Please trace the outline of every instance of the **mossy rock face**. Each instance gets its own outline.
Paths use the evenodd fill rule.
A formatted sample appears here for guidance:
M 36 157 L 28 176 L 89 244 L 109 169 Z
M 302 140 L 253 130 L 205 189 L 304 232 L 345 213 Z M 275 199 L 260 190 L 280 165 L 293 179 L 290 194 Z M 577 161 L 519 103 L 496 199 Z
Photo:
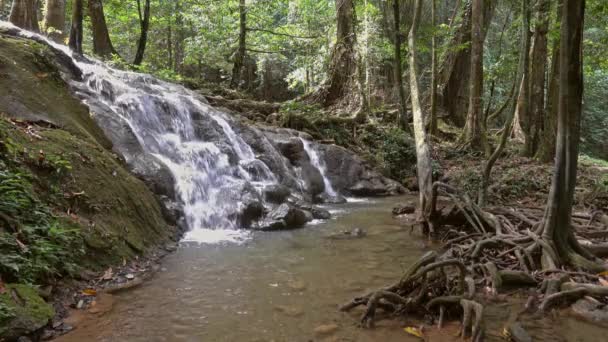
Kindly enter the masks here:
M 0 295 L 0 340 L 6 339 L 8 340 L 32 333 L 45 326 L 55 314 L 53 307 L 47 303 L 38 295 L 37 290 L 28 285 L 18 284 L 7 284 L 5 293 Z

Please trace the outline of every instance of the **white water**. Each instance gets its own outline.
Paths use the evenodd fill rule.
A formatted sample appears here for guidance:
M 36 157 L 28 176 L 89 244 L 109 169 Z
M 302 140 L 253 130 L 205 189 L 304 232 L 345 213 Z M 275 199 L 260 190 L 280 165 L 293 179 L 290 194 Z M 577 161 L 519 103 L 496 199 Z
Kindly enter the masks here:
M 334 190 L 330 181 L 327 176 L 327 171 L 326 166 L 322 158 L 319 157 L 318 151 L 316 151 L 306 139 L 300 138 L 313 166 L 318 169 L 322 176 L 324 183 L 325 189 L 325 193 L 330 196 L 334 197 L 338 195 L 336 191 Z
M 240 200 L 244 192 L 251 188 L 259 194 L 264 186 L 278 182 L 277 178 L 264 162 L 257 159 L 251 148 L 232 128 L 229 117 L 200 100 L 194 93 L 178 85 L 161 81 L 149 75 L 113 69 L 98 60 L 80 61 L 68 47 L 51 42 L 44 37 L 27 31 L 19 30 L 22 36 L 41 40 L 72 57 L 73 63 L 83 71 L 83 81 L 75 86 L 82 91 L 85 104 L 87 100 L 101 102 L 115 115 L 128 124 L 146 153 L 154 156 L 168 167 L 175 181 L 175 190 L 181 201 L 188 229 L 183 240 L 202 243 L 239 242 L 247 240 L 250 235 L 248 231 L 238 229 L 236 215 L 243 205 Z M 325 164 L 307 140 L 301 139 L 313 165 L 320 171 L 324 180 L 326 194 L 335 196 L 336 192 L 327 178 Z M 202 142 L 197 136 L 195 116 L 211 128 L 213 121 L 218 125 L 213 132 L 214 140 Z M 9 23 L 0 21 L 0 27 L 19 29 Z

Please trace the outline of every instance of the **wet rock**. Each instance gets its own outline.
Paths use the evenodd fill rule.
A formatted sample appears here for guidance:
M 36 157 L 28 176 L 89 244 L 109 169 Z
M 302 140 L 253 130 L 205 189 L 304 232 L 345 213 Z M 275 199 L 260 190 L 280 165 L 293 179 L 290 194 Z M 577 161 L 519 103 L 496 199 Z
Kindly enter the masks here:
M 571 308 L 573 313 L 577 316 L 589 321 L 596 323 L 608 323 L 608 308 L 602 303 L 598 301 L 584 298 L 577 301 L 573 304 Z
M 28 335 L 42 328 L 51 320 L 55 313 L 53 307 L 45 302 L 38 294 L 36 289 L 28 285 L 18 284 L 7 284 L 5 292 L 0 295 L 0 305 L 5 308 L 8 313 L 8 317 L 2 320 L 0 327 L 0 340 L 14 340 L 24 335 Z
M 387 187 L 386 185 L 377 180 L 373 179 L 371 180 L 362 180 L 358 182 L 352 186 L 348 188 L 349 192 L 356 196 L 362 197 L 366 197 L 383 196 L 391 195 L 391 191 Z
M 288 159 L 292 165 L 297 166 L 301 166 L 303 161 L 308 161 L 308 157 L 304 148 L 302 141 L 297 138 L 293 137 L 283 141 L 278 141 L 277 144 L 280 151 L 282 155 Z
M 312 213 L 314 219 L 321 219 L 326 220 L 331 218 L 331 213 L 327 210 L 320 208 L 316 207 L 312 207 L 311 209 L 311 213 Z
M 318 195 L 315 199 L 317 203 L 338 204 L 343 204 L 347 202 L 346 198 L 340 195 L 331 196 L 325 193 L 321 193 L 323 194 Z
M 281 204 L 269 213 L 255 228 L 261 230 L 277 230 L 295 228 L 301 227 L 311 219 L 312 219 L 312 215 L 307 215 L 306 211 L 286 204 Z
M 290 189 L 283 185 L 276 184 L 274 185 L 270 185 L 265 187 L 263 191 L 265 200 L 272 203 L 279 204 L 284 203 L 291 193 Z
M 323 336 L 332 334 L 336 332 L 339 328 L 340 327 L 336 324 L 332 323 L 330 324 L 326 324 L 317 326 L 314 330 L 315 335 L 319 336 Z
M 407 205 L 399 205 L 393 208 L 392 210 L 392 214 L 395 216 L 407 214 L 411 214 L 415 212 L 416 211 L 416 207 L 415 206 L 410 204 L 405 204 Z
M 261 202 L 257 201 L 250 201 L 244 205 L 244 209 L 242 211 L 239 216 L 239 222 L 241 227 L 248 228 L 256 221 L 258 221 L 263 215 L 265 210 L 264 206 Z

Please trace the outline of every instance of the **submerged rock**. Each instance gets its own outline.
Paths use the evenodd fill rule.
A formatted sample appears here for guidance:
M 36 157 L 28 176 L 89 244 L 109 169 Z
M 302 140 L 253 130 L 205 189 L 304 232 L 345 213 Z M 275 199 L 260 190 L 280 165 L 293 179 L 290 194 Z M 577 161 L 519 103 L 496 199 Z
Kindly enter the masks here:
M 53 307 L 45 302 L 38 294 L 36 289 L 28 285 L 18 284 L 7 284 L 4 293 L 0 295 L 0 325 L 0 340 L 11 340 L 16 339 L 23 335 L 28 335 L 46 326 L 55 313 Z
M 392 214 L 396 216 L 401 215 L 407 214 L 411 214 L 415 212 L 416 211 L 416 207 L 413 205 L 407 204 L 405 205 L 399 205 L 393 208 L 392 210 Z
M 282 204 L 273 210 L 262 220 L 259 223 L 255 228 L 261 230 L 278 230 L 295 228 L 299 228 L 311 220 L 312 220 L 312 214 L 304 210 L 286 204 Z

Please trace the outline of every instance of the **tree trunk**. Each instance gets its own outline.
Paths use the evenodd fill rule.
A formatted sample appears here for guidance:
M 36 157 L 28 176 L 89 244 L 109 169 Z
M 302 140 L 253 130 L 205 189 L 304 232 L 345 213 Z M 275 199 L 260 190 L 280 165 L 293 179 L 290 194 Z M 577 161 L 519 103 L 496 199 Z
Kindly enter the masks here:
M 9 20 L 11 23 L 23 29 L 35 32 L 39 32 L 39 28 L 37 16 L 37 8 L 38 0 L 13 0 Z
M 72 10 L 71 27 L 69 39 L 69 47 L 78 54 L 82 54 L 83 26 L 83 0 L 74 0 L 72 6 Z
M 542 123 L 542 127 L 540 135 L 539 147 L 536 156 L 538 160 L 545 163 L 552 161 L 555 155 L 557 117 L 558 107 L 559 85 L 560 64 L 559 62 L 560 40 L 558 37 L 553 44 L 551 62 L 550 79 L 548 83 L 546 111 Z M 559 26 L 561 21 L 563 1 L 559 0 L 557 6 L 556 26 Z
M 88 6 L 92 29 L 93 41 L 93 51 L 95 54 L 104 58 L 111 58 L 113 54 L 117 54 L 111 42 L 105 18 L 103 7 L 102 0 L 88 0 Z
M 421 0 L 416 0 L 415 5 L 414 16 L 408 37 L 409 59 L 409 70 L 412 110 L 413 114 L 414 132 L 417 160 L 417 175 L 419 187 L 420 205 L 420 213 L 427 227 L 430 221 L 432 215 L 431 211 L 432 183 L 432 167 L 429 144 L 427 134 L 425 128 L 425 122 L 421 107 L 419 89 L 417 77 L 417 61 L 416 38 L 416 32 L 419 24 L 421 8 Z M 430 228 L 432 233 L 433 228 L 431 224 Z
M 239 86 L 241 76 L 241 72 L 244 64 L 244 60 L 246 51 L 246 34 L 247 30 L 246 21 L 246 13 L 245 0 L 240 0 L 239 7 L 240 18 L 239 25 L 239 43 L 237 51 L 234 58 L 234 64 L 232 72 L 232 76 L 230 86 L 233 90 Z
M 562 15 L 560 51 L 559 101 L 558 110 L 557 140 L 555 164 L 551 187 L 543 221 L 543 239 L 548 242 L 553 251 L 543 248 L 543 267 L 549 267 L 556 268 L 564 264 L 580 267 L 593 271 L 604 269 L 594 262 L 590 253 L 582 248 L 575 239 L 571 222 L 571 217 L 577 174 L 578 151 L 580 136 L 580 127 L 582 107 L 583 82 L 582 65 L 582 42 L 585 0 L 564 0 L 564 7 Z
M 485 133 L 485 124 L 482 118 L 483 72 L 483 68 L 484 40 L 482 30 L 484 9 L 484 0 L 473 0 L 471 20 L 472 24 L 471 31 L 471 53 L 469 107 L 467 114 L 467 118 L 464 130 L 463 139 L 467 145 L 476 150 L 486 149 L 488 155 L 489 153 Z
M 337 17 L 337 36 L 336 42 L 333 48 L 332 55 L 328 72 L 328 78 L 323 88 L 316 95 L 318 100 L 325 107 L 333 106 L 348 113 L 354 113 L 357 120 L 365 120 L 366 116 L 361 114 L 365 114 L 367 109 L 367 103 L 366 103 L 360 75 L 361 71 L 359 67 L 360 61 L 356 49 L 355 16 L 356 18 L 354 0 L 336 0 L 335 2 Z
M 471 50 L 468 44 L 471 40 L 471 20 L 472 0 L 467 0 L 462 11 L 462 18 L 459 25 L 455 30 L 454 35 L 449 43 L 450 49 L 444 54 L 442 63 L 439 70 L 438 81 L 438 110 L 446 115 L 444 116 L 459 127 L 464 126 L 469 102 L 469 82 L 470 74 Z M 484 2 L 483 25 L 483 33 L 484 40 L 488 28 L 491 22 L 496 4 L 496 0 L 487 0 Z
M 142 17 L 140 0 L 137 0 L 139 20 L 140 24 L 140 36 L 136 53 L 133 63 L 135 65 L 140 65 L 143 61 L 145 49 L 147 41 L 147 36 L 149 27 L 150 13 L 150 0 L 145 0 L 143 18 Z
M 529 127 L 529 132 L 525 147 L 525 155 L 532 156 L 537 152 L 538 148 L 540 129 L 545 111 L 545 76 L 547 61 L 547 36 L 549 25 L 548 16 L 550 4 L 549 0 L 539 0 L 537 3 L 537 12 L 535 29 L 532 46 L 530 70 L 530 78 Z
M 531 126 L 532 120 L 530 108 L 530 79 L 531 75 L 530 70 L 530 43 L 531 39 L 530 24 L 531 11 L 530 10 L 529 0 L 524 1 L 525 4 L 522 15 L 524 20 L 523 24 L 525 29 L 527 46 L 526 48 L 527 54 L 524 62 L 526 71 L 522 80 L 519 93 L 516 117 L 516 129 L 517 135 L 524 139 L 524 147 L 522 152 L 524 156 L 531 156 L 529 152 L 532 144 L 532 139 L 531 135 L 532 130 Z
M 398 121 L 400 126 L 406 127 L 408 126 L 406 97 L 403 82 L 402 62 L 401 53 L 401 42 L 400 19 L 399 0 L 393 0 L 394 31 L 394 76 L 396 85 L 398 90 L 399 100 L 399 116 Z
M 175 72 L 181 74 L 183 70 L 183 66 L 184 52 L 183 46 L 184 40 L 184 33 L 181 0 L 175 0 L 175 12 L 174 38 L 175 36 L 173 47 L 174 45 L 174 64 L 173 68 Z
M 51 39 L 57 42 L 62 42 L 65 36 L 65 0 L 46 0 L 45 6 L 44 27 L 45 31 Z
M 433 30 L 431 40 L 431 79 L 430 112 L 429 133 L 436 136 L 438 127 L 437 126 L 437 58 L 436 35 L 435 31 L 436 29 L 436 0 L 431 0 L 431 25 Z

